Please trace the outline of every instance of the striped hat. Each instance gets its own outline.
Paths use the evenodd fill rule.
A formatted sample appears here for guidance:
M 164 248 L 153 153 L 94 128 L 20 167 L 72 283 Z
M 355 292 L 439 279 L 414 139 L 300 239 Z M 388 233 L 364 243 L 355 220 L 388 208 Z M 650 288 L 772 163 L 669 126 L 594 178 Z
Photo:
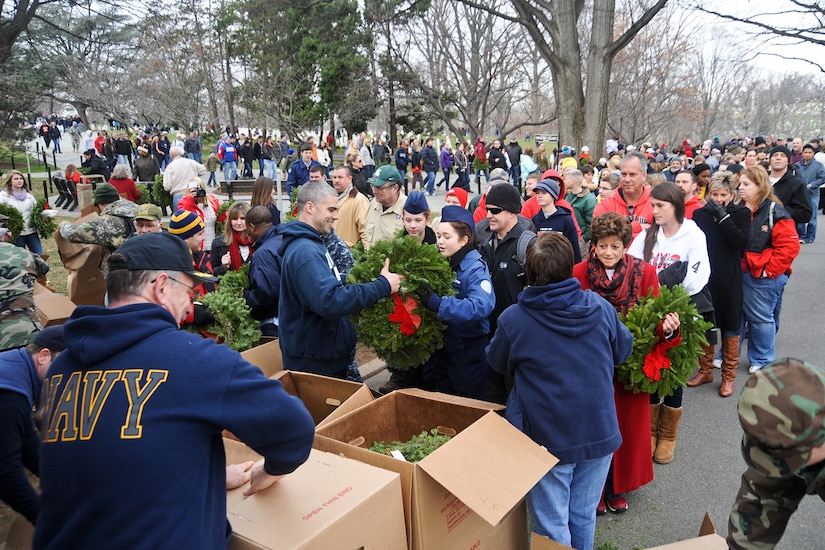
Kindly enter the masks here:
M 175 235 L 184 240 L 197 234 L 204 230 L 204 223 L 201 217 L 194 213 L 186 210 L 177 210 L 173 215 L 169 224 L 169 233 Z

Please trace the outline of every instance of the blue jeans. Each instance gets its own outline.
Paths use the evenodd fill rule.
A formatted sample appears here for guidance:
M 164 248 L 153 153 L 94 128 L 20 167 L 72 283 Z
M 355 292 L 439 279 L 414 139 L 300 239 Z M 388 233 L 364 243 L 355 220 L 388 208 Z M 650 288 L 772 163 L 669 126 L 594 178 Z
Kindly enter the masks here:
M 224 181 L 234 181 L 237 177 L 237 161 L 230 162 L 224 162 L 223 168 L 224 176 Z
M 17 237 L 14 244 L 19 247 L 24 248 L 28 248 L 31 252 L 39 255 L 42 254 L 42 245 L 38 234 L 35 232 L 30 234 Z
M 436 172 L 427 172 L 426 189 L 427 194 L 434 194 L 434 189 L 436 176 Z
M 798 224 L 797 229 L 800 239 L 812 242 L 815 240 L 816 234 L 817 218 L 819 209 L 820 199 L 819 189 L 817 188 L 815 193 L 809 196 L 813 212 L 810 221 L 806 224 Z
M 559 464 L 547 473 L 528 493 L 528 504 L 533 531 L 568 546 L 581 550 L 592 550 L 594 541 L 596 520 L 596 508 L 600 499 L 613 454 L 603 457 L 570 464 Z
M 442 168 L 443 179 L 436 185 L 439 187 L 443 184 L 441 183 L 446 183 L 446 185 L 445 189 L 449 189 L 450 178 L 451 172 L 451 168 Z
M 216 187 L 217 185 L 217 181 L 214 170 L 210 174 L 207 185 Z
M 127 166 L 131 166 L 129 155 L 125 155 L 119 154 L 117 156 L 117 162 L 118 164 L 122 164 Z
M 179 202 L 183 197 L 183 195 L 181 194 L 177 194 L 172 196 L 172 201 L 173 213 L 177 211 Z
M 751 274 L 746 272 L 743 276 L 743 319 L 741 335 L 744 335 L 744 326 L 746 322 L 749 328 L 748 337 L 748 359 L 751 366 L 756 365 L 763 366 L 776 360 L 775 339 L 778 328 L 778 318 L 774 318 L 777 307 L 781 300 L 784 289 L 789 277 L 783 274 L 774 279 L 768 278 L 754 278 Z
M 263 161 L 264 171 L 263 175 L 271 179 L 275 180 L 277 176 L 276 177 L 277 163 L 273 160 L 264 159 Z

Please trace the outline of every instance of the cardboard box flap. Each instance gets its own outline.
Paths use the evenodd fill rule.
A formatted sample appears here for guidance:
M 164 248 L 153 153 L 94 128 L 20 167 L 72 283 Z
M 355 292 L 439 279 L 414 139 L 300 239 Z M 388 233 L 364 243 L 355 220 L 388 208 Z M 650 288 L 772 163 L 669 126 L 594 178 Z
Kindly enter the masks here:
M 716 534 L 716 530 L 712 520 L 708 512 L 706 512 L 699 532 L 699 537 L 712 534 Z
M 502 417 L 491 411 L 454 437 L 448 445 L 443 446 L 418 463 L 419 467 L 456 496 L 471 509 L 491 525 L 495 526 L 559 460 L 512 426 Z M 472 465 L 472 468 L 455 467 L 460 464 Z
M 396 390 L 395 393 L 414 396 L 426 399 L 437 400 L 441 402 L 481 409 L 499 411 L 503 411 L 506 407 L 497 403 L 479 400 L 471 398 L 457 396 L 445 393 L 435 392 L 414 388 Z
M 549 538 L 533 533 L 532 533 L 530 549 L 533 550 L 569 550 L 572 548 Z
M 648 550 L 726 550 L 728 547 L 726 539 L 718 535 L 709 513 L 706 512 L 701 525 L 698 537 L 690 539 L 649 548 Z
M 321 427 L 350 412 L 372 401 L 373 397 L 368 387 L 363 384 L 314 374 L 291 371 L 281 371 L 270 377 L 279 380 L 287 393 L 301 398 L 311 415 L 317 427 Z
M 252 348 L 241 353 L 241 355 L 245 360 L 261 369 L 265 376 L 269 377 L 283 369 L 282 362 L 282 356 L 278 339 L 272 341 Z

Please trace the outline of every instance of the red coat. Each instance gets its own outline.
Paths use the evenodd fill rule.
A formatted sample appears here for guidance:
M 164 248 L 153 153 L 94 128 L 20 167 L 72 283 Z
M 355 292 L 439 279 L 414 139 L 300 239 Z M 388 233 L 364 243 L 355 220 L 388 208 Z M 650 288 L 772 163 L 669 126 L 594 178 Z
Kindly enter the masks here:
M 525 201 L 521 211 L 521 215 L 531 220 L 541 209 L 541 207 L 537 201 L 536 196 L 534 196 Z M 568 209 L 572 213 L 574 210 L 571 204 L 563 198 L 555 200 L 555 205 Z M 575 216 L 571 217 L 576 228 L 578 237 L 581 238 L 582 233 Z
M 194 198 L 189 195 L 185 195 L 179 200 L 178 209 L 182 209 L 196 214 L 200 216 L 202 220 L 205 220 L 204 215 L 199 203 Z M 216 221 L 220 223 L 225 222 L 226 216 L 226 211 L 219 216 L 217 214 L 220 208 L 220 202 L 216 196 L 209 193 L 206 198 L 216 214 Z
M 139 198 L 139 194 L 134 181 L 132 178 L 118 179 L 110 178 L 109 183 L 114 186 L 120 195 L 125 195 L 128 200 L 136 203 Z
M 613 489 L 616 494 L 630 492 L 652 481 L 654 476 L 650 446 L 650 406 L 649 394 L 645 393 L 636 394 L 624 389 L 623 383 L 617 383 L 614 377 L 614 395 L 617 417 L 623 444 L 613 453 Z M 654 295 L 658 295 L 658 279 L 654 266 L 646 264 L 640 288 L 636 289 L 636 299 L 644 296 L 652 287 Z M 586 275 L 587 261 L 585 260 L 573 266 L 573 276 L 579 280 L 583 289 L 591 289 Z
M 650 190 L 645 186 L 642 195 L 634 207 L 633 219 L 631 223 L 634 238 L 642 231 L 642 224 L 650 225 L 653 221 L 653 211 L 650 199 Z M 607 212 L 615 212 L 624 216 L 629 216 L 629 209 L 621 192 L 622 187 L 619 186 L 613 196 L 598 203 L 595 208 L 593 214 L 593 218 L 598 216 Z
M 693 219 L 693 213 L 695 210 L 703 207 L 703 203 L 701 199 L 697 195 L 693 195 L 685 204 L 685 218 L 689 219 Z

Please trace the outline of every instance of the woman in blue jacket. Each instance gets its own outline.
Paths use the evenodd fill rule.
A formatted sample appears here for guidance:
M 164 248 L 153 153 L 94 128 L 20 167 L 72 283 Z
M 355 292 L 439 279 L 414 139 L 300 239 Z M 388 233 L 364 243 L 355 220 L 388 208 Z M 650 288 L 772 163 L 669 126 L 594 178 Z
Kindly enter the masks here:
M 489 316 L 494 308 L 495 302 L 490 275 L 486 265 L 473 244 L 474 223 L 471 212 L 459 206 L 447 205 L 442 210 L 442 219 L 436 231 L 437 244 L 441 253 L 448 258 L 457 276 L 452 285 L 457 292 L 455 296 L 440 297 L 428 288 L 421 295 L 422 304 L 428 309 L 436 312 L 439 319 L 446 324 L 443 347 L 435 352 L 422 368 L 425 389 L 480 399 L 487 399 L 488 367 L 484 358 L 484 351 L 489 341 Z

